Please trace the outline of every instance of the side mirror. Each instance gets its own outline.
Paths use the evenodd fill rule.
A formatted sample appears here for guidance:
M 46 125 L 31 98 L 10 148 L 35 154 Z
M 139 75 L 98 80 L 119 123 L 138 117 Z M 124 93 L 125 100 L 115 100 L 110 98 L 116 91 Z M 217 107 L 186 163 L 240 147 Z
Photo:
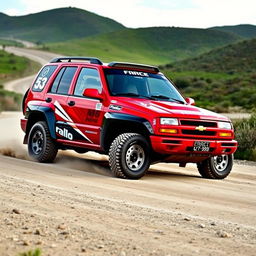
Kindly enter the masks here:
M 185 99 L 186 103 L 189 105 L 195 105 L 195 100 L 192 98 L 188 98 L 190 97 L 186 98 Z
M 88 88 L 84 90 L 83 95 L 83 96 L 91 98 L 99 99 L 102 100 L 103 98 L 103 94 L 100 94 L 98 90 L 99 89 L 93 88 Z

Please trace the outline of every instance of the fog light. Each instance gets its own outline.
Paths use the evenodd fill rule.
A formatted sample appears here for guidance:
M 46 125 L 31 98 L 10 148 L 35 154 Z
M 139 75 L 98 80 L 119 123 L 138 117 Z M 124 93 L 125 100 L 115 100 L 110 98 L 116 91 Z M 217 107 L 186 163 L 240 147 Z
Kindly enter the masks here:
M 169 133 L 174 134 L 178 133 L 177 129 L 163 128 L 162 129 L 161 127 L 160 132 L 165 133 Z
M 232 135 L 232 133 L 228 132 L 221 132 L 220 131 L 219 136 L 224 137 L 231 137 Z

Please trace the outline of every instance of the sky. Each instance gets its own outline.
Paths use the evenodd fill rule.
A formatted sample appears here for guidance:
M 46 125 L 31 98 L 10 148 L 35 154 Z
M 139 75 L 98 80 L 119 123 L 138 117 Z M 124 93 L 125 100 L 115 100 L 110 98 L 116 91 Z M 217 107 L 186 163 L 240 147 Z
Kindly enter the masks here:
M 119 22 L 128 27 L 135 28 L 140 27 L 163 26 L 189 27 L 204 28 L 215 26 L 229 25 L 248 24 L 256 25 L 256 0 L 125 0 L 45 0 L 41 1 L 33 0 L 1 0 L 0 5 L 0 12 L 13 16 L 14 15 L 19 16 L 51 9 L 63 7 L 77 7 L 107 17 L 111 18 Z

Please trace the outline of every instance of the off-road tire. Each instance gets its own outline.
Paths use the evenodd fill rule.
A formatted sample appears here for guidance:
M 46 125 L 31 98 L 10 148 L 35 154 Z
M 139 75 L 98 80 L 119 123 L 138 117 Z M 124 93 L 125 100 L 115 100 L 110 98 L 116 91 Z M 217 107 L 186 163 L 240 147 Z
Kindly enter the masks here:
M 233 154 L 229 155 L 224 155 L 220 156 L 212 157 L 203 161 L 203 162 L 197 164 L 197 167 L 199 172 L 203 178 L 212 179 L 223 179 L 227 177 L 231 171 L 232 170 L 233 162 Z M 219 165 L 218 163 L 219 160 Z
M 29 133 L 28 140 L 28 150 L 29 154 L 31 157 L 39 162 L 53 162 L 57 154 L 58 150 L 57 146 L 53 139 L 52 139 L 47 125 L 45 121 L 40 121 L 36 123 L 35 123 L 31 129 Z
M 146 139 L 141 135 L 137 133 L 123 133 L 115 138 L 110 147 L 109 154 L 109 162 L 110 168 L 113 174 L 118 177 L 121 178 L 138 179 L 145 175 L 149 167 L 150 163 L 150 147 Z

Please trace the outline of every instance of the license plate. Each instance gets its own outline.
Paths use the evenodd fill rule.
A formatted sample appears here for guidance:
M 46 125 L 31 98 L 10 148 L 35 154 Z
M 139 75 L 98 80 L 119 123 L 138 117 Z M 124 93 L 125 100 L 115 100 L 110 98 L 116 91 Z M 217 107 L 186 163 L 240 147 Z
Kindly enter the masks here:
M 194 142 L 193 151 L 205 152 L 208 152 L 210 149 L 210 142 L 204 141 L 196 141 Z

